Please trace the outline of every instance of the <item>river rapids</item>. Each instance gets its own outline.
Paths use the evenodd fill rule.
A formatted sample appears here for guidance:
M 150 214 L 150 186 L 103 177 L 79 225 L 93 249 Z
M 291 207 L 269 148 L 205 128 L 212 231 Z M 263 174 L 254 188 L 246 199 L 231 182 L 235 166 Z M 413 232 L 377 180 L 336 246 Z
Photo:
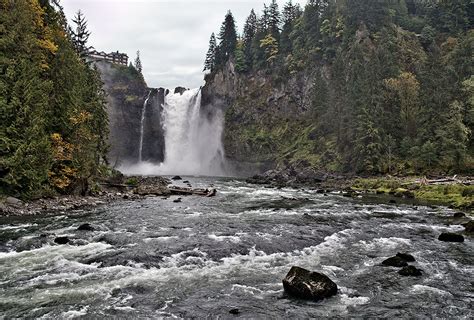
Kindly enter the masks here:
M 473 318 L 473 302 L 474 246 L 470 237 L 463 243 L 447 243 L 436 240 L 439 234 L 446 231 L 458 232 L 464 229 L 459 225 L 447 225 L 447 217 L 453 214 L 451 210 L 439 207 L 433 208 L 408 204 L 392 205 L 347 198 L 336 193 L 320 194 L 313 190 L 269 189 L 233 179 L 188 177 L 193 187 L 207 187 L 212 183 L 219 193 L 213 198 L 192 196 L 184 197 L 181 203 L 174 203 L 172 198 L 151 197 L 141 200 L 120 200 L 108 206 L 87 211 L 66 212 L 60 215 L 0 219 L 0 318 L 201 318 L 224 319 L 237 317 L 259 319 L 277 318 L 292 319 L 332 317 L 338 318 Z M 285 295 L 281 281 L 293 265 L 324 273 L 338 284 L 338 295 L 319 302 L 296 300 Z M 381 266 L 381 262 L 398 252 L 409 252 L 417 258 L 414 264 L 425 272 L 422 277 L 401 277 L 397 268 Z M 53 241 L 56 236 L 68 236 L 71 244 L 59 245 Z M 78 225 L 90 222 L 95 231 L 77 231 Z M 229 314 L 230 309 L 238 309 L 239 315 Z

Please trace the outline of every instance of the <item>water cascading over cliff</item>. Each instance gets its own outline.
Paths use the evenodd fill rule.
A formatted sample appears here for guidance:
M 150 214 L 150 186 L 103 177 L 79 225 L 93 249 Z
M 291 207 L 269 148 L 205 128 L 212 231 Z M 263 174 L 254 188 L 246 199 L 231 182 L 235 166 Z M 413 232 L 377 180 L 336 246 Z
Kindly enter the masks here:
M 164 134 L 165 155 L 163 163 L 152 163 L 148 161 L 141 161 L 140 156 L 138 163 L 132 166 L 121 168 L 125 173 L 132 174 L 157 175 L 224 175 L 224 154 L 221 139 L 223 127 L 223 116 L 221 110 L 214 110 L 210 112 L 202 112 L 201 107 L 201 89 L 193 89 L 182 92 L 168 93 L 165 97 L 161 117 Z M 139 143 L 143 144 L 142 137 Z

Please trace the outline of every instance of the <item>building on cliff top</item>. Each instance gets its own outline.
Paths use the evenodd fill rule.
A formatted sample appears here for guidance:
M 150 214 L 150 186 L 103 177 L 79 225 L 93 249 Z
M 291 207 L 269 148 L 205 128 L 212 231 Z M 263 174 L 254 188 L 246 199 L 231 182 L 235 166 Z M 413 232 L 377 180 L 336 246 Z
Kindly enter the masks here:
M 128 55 L 124 53 L 120 53 L 119 51 L 109 53 L 101 52 L 94 50 L 90 52 L 89 51 L 88 58 L 92 61 L 105 61 L 126 66 L 128 65 Z

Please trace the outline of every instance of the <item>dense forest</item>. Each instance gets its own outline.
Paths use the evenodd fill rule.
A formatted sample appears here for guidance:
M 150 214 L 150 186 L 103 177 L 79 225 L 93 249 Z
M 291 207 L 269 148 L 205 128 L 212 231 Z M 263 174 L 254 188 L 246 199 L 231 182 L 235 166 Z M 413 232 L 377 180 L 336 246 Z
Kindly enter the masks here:
M 393 173 L 407 174 L 420 173 L 473 172 L 474 168 L 472 132 L 474 128 L 473 26 L 474 4 L 469 0 L 379 0 L 310 0 L 304 9 L 290 1 L 280 10 L 276 1 L 264 6 L 263 12 L 259 16 L 252 9 L 243 27 L 243 33 L 239 35 L 231 11 L 227 13 L 217 38 L 212 34 L 204 68 L 208 85 L 231 64 L 245 90 L 226 111 L 226 151 L 236 148 L 248 149 L 248 158 L 258 154 L 271 154 L 278 165 L 300 164 L 338 172 Z M 273 88 L 288 85 L 294 78 L 301 77 L 311 82 L 309 110 L 299 111 L 295 106 L 293 115 L 284 114 L 268 106 L 268 100 L 258 98 L 266 95 L 264 84 L 257 87 L 255 78 L 270 79 Z
M 74 21 L 75 27 L 69 27 L 64 14 L 57 0 L 0 0 L 0 100 L 1 120 L 0 143 L 0 193 L 30 198 L 58 193 L 88 193 L 94 187 L 91 183 L 101 170 L 105 170 L 105 156 L 107 149 L 107 115 L 105 109 L 105 96 L 99 74 L 96 69 L 85 61 L 85 56 L 88 50 L 87 41 L 89 34 L 83 15 L 79 12 Z

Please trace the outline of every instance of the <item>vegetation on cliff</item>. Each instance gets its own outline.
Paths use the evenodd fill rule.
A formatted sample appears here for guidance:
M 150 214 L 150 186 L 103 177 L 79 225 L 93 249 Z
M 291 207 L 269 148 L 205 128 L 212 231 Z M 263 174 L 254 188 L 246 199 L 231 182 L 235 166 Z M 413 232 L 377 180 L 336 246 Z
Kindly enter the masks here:
M 226 109 L 225 144 L 227 155 L 261 161 L 270 161 L 283 166 L 297 164 L 339 172 L 392 173 L 420 173 L 473 172 L 474 168 L 472 131 L 474 126 L 473 28 L 474 6 L 469 0 L 443 1 L 404 0 L 400 1 L 335 0 L 310 0 L 304 10 L 290 2 L 286 4 L 281 14 L 276 1 L 267 6 L 259 17 L 252 11 L 247 19 L 241 36 L 227 32 L 221 32 L 214 59 L 207 63 L 212 71 L 206 76 L 207 86 L 220 86 L 213 82 L 221 73 L 236 77 L 231 105 Z M 235 23 L 228 12 L 221 30 L 230 30 Z M 219 55 L 221 48 L 229 48 L 234 42 L 235 48 L 232 55 Z
M 20 0 L 16 1 L 0 0 L 0 104 L 1 114 L 0 149 L 0 193 L 26 197 L 34 197 L 54 192 L 67 193 L 88 193 L 91 188 L 91 183 L 100 172 L 107 149 L 107 116 L 105 110 L 105 96 L 98 72 L 84 60 L 89 33 L 83 16 L 79 14 L 75 20 L 77 24 L 75 30 L 68 28 L 65 16 L 57 1 Z

